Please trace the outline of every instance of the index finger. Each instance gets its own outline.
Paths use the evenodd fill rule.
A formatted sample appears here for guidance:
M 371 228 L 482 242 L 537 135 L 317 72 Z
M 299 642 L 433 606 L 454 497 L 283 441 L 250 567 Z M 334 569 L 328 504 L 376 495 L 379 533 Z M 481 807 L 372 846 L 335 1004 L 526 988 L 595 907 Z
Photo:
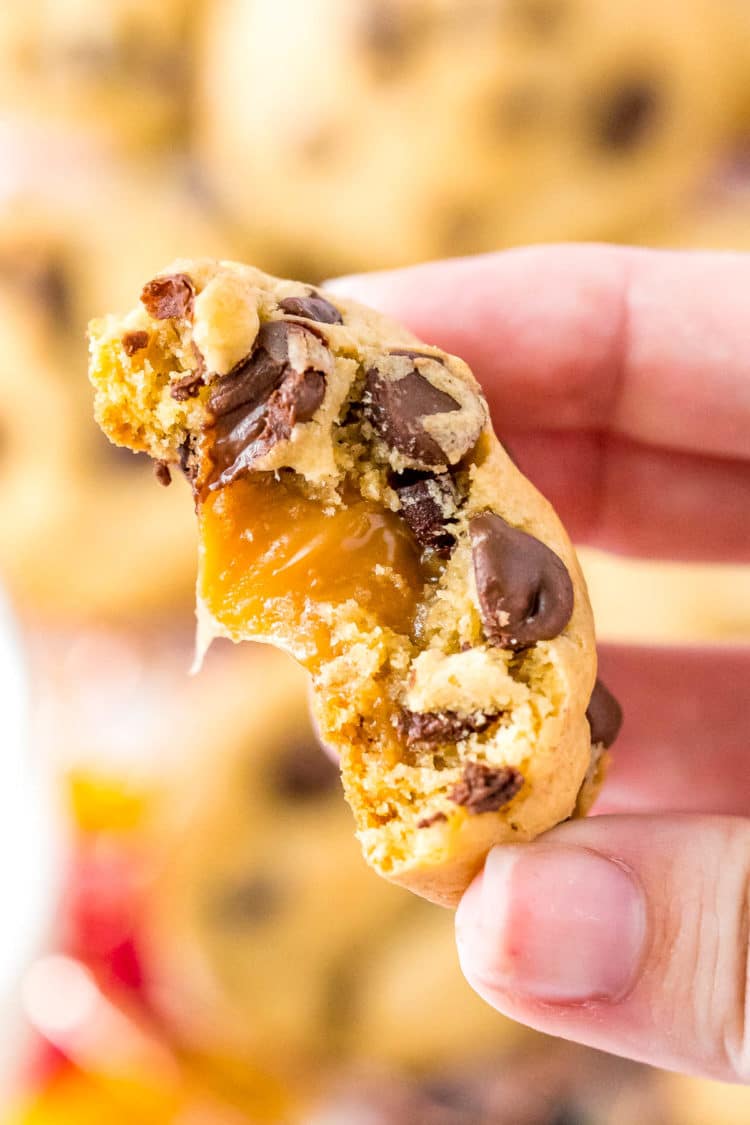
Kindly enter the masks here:
M 334 288 L 403 319 L 419 336 L 465 358 L 483 385 L 499 429 L 585 430 L 610 433 L 655 446 L 728 458 L 750 458 L 750 256 L 740 254 L 663 252 L 604 246 L 557 246 L 528 248 L 337 280 Z

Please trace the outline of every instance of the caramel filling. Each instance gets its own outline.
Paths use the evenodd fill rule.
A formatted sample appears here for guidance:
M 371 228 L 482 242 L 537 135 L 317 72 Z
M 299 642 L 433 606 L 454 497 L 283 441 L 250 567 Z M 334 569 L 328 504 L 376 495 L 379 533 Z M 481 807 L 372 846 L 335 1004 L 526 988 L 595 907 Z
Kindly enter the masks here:
M 408 636 L 413 630 L 416 609 L 428 575 L 421 562 L 420 550 L 402 518 L 358 497 L 346 506 L 326 514 L 318 501 L 311 500 L 270 475 L 241 478 L 208 496 L 200 513 L 202 547 L 199 592 L 209 611 L 232 633 L 294 632 L 323 656 L 326 650 L 330 609 L 351 600 L 377 624 Z

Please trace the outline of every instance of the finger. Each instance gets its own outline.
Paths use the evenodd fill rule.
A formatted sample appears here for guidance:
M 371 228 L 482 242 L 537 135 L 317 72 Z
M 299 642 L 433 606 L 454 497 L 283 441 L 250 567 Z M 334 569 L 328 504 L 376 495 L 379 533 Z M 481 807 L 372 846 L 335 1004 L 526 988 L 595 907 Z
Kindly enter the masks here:
M 748 887 L 750 883 L 750 823 L 739 818 L 686 817 L 597 817 L 564 824 L 533 844 L 497 847 L 490 853 L 484 870 L 465 895 L 455 919 L 461 965 L 471 985 L 499 1011 L 537 1029 L 655 1065 L 732 1081 L 750 1079 L 750 1045 L 748 1041 Z
M 750 537 L 747 530 L 747 514 L 750 510 L 750 458 L 743 460 L 690 454 L 641 445 L 618 436 L 578 432 L 515 432 L 507 434 L 508 448 L 520 466 L 557 510 L 573 538 L 580 542 L 637 556 L 722 562 L 750 562 Z
M 750 257 L 741 254 L 659 252 L 610 246 L 560 246 L 529 248 L 337 280 L 334 288 L 403 319 L 422 337 L 464 357 L 485 387 L 498 428 L 603 430 L 657 446 L 737 458 L 750 456 L 750 350 L 747 346 L 747 326 L 750 315 Z
M 747 686 L 750 681 L 750 648 L 681 648 L 611 645 L 600 648 L 600 675 L 623 706 L 624 724 L 612 752 L 610 772 L 595 811 L 622 812 L 677 811 L 750 815 L 750 723 Z

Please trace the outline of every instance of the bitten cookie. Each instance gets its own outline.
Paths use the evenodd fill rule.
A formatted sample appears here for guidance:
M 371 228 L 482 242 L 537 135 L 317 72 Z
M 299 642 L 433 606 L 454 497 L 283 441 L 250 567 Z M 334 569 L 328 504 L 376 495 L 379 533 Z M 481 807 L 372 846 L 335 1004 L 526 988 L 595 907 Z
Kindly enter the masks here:
M 596 667 L 593 624 L 585 584 L 569 540 L 551 508 L 514 466 L 493 433 L 479 386 L 463 361 L 421 343 L 402 327 L 365 308 L 231 262 L 180 261 L 144 286 L 139 307 L 125 315 L 91 323 L 91 370 L 98 422 L 113 441 L 150 453 L 166 476 L 177 467 L 192 481 L 200 528 L 198 611 L 202 645 L 215 635 L 268 640 L 291 652 L 311 672 L 321 735 L 340 752 L 345 790 L 367 860 L 383 875 L 443 904 L 455 904 L 493 844 L 532 838 L 590 804 L 602 771 L 602 747 L 612 739 L 614 701 L 598 691 L 588 720 Z

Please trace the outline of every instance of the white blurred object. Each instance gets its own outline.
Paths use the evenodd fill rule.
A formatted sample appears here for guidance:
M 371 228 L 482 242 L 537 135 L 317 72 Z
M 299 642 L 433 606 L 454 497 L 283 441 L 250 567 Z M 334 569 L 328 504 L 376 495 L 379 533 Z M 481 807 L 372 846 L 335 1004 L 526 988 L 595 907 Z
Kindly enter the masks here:
M 60 848 L 57 833 L 57 821 L 48 781 L 33 759 L 29 743 L 28 685 L 18 634 L 5 598 L 0 593 L 0 703 L 3 719 L 0 741 L 0 872 L 3 906 L 0 927 L 0 1034 L 5 1045 L 0 1054 L 0 1089 L 9 1081 L 22 1042 L 18 1015 L 18 986 L 22 970 L 40 946 L 54 905 L 55 877 Z

